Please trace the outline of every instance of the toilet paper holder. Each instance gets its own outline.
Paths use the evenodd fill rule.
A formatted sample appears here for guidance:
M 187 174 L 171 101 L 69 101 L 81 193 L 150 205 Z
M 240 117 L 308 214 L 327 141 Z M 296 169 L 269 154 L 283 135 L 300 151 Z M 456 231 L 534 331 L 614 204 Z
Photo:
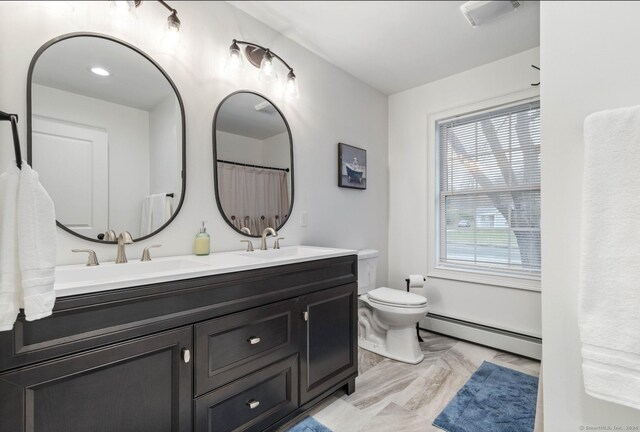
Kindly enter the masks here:
M 424 342 L 424 341 L 420 335 L 419 330 L 420 330 L 419 325 L 419 323 L 416 323 L 416 332 L 418 339 L 419 342 Z M 411 279 L 407 278 L 405 279 L 407 292 L 410 292 L 410 280 Z M 427 282 L 426 281 L 426 278 L 423 277 L 423 281 Z
M 410 288 L 409 283 L 410 285 L 410 279 L 408 278 L 405 279 L 407 290 L 407 292 L 410 292 Z M 423 281 L 427 282 L 426 281 L 426 278 L 423 277 Z

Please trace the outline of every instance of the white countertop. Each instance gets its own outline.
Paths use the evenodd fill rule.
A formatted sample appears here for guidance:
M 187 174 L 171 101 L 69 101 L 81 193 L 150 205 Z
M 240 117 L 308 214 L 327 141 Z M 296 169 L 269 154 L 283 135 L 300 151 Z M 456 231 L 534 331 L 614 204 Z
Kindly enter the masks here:
M 69 265 L 56 267 L 56 276 L 55 289 L 57 297 L 61 297 L 171 281 L 264 268 L 356 254 L 356 250 L 304 246 L 287 246 L 277 250 L 248 252 L 236 251 L 213 253 L 207 256 L 186 255 L 154 258 L 148 262 L 141 262 L 136 259 L 124 264 L 116 264 L 112 262 L 102 263 L 98 266 L 90 267 L 83 265 Z

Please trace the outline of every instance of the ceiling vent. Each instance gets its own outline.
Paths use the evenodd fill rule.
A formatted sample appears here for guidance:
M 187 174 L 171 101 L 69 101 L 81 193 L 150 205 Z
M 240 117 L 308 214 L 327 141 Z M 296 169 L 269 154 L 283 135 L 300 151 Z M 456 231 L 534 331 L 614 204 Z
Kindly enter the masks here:
M 476 27 L 494 20 L 499 17 L 515 10 L 521 6 L 522 1 L 514 1 L 488 0 L 486 1 L 469 1 L 460 6 L 460 10 L 470 24 L 474 27 Z

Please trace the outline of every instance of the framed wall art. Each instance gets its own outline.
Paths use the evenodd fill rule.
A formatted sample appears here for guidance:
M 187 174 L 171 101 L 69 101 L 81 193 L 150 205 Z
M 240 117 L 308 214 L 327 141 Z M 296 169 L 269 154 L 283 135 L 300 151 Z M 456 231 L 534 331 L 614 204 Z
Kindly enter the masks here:
M 338 186 L 348 188 L 359 189 L 363 190 L 366 189 L 367 180 L 366 157 L 366 150 L 343 143 L 338 143 Z

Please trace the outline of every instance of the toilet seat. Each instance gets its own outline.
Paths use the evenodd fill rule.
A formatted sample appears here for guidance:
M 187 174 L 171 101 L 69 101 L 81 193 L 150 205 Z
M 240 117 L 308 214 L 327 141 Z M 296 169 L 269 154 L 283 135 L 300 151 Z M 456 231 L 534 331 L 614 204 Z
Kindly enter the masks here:
M 407 308 L 424 308 L 427 304 L 427 299 L 420 295 L 395 289 L 385 287 L 381 287 L 368 292 L 367 296 L 370 302 L 377 304 L 394 307 Z

